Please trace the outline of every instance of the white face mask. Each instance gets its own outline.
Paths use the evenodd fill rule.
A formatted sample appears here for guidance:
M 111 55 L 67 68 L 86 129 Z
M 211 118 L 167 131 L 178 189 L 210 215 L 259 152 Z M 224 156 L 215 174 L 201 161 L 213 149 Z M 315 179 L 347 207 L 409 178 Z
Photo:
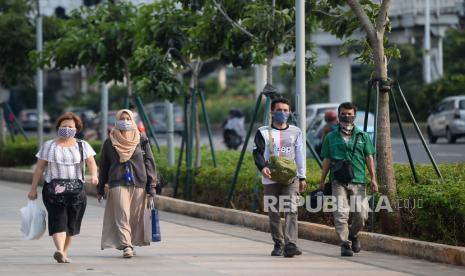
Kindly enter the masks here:
M 134 126 L 132 122 L 133 121 L 125 120 L 117 120 L 115 124 L 115 128 L 122 131 L 127 131 L 134 130 Z

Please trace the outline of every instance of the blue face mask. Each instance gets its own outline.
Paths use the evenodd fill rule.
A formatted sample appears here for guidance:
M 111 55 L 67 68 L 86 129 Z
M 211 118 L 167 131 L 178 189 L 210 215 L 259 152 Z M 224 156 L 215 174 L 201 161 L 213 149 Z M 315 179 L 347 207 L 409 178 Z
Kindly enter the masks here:
M 279 124 L 281 124 L 286 123 L 290 115 L 290 113 L 288 112 L 279 111 L 275 111 L 274 113 L 273 111 L 273 121 Z

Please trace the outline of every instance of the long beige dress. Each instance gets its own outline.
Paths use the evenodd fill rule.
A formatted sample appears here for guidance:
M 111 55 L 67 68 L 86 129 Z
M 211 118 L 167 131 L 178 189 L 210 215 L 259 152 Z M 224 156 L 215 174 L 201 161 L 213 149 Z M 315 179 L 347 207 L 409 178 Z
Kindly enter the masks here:
M 144 188 L 132 186 L 117 186 L 109 189 L 105 210 L 102 233 L 101 249 L 110 248 L 115 248 L 121 250 L 127 247 L 142 246 L 150 245 L 150 243 L 144 242 L 144 211 L 147 204 L 147 196 Z

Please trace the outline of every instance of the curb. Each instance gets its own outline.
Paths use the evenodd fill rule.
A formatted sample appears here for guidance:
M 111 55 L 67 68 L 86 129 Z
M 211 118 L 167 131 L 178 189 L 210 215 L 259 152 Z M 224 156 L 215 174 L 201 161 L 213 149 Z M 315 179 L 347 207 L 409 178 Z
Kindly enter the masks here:
M 459 247 L 398 237 L 366 232 L 360 232 L 359 237 L 361 241 L 363 250 L 384 252 L 397 255 L 402 255 L 425 260 L 461 266 L 465 266 L 465 247 Z M 260 231 L 269 232 L 269 224 L 267 215 L 257 214 L 245 211 L 230 209 L 182 200 L 164 196 L 157 196 L 156 205 L 161 210 L 214 221 L 242 226 Z M 339 244 L 338 238 L 333 227 L 329 226 L 301 221 L 298 225 L 300 238 L 333 244 Z M 31 170 L 8 168 L 0 168 L 0 179 L 10 181 L 25 183 L 30 183 L 32 179 L 33 174 Z M 86 191 L 89 195 L 96 196 L 96 187 L 85 184 Z

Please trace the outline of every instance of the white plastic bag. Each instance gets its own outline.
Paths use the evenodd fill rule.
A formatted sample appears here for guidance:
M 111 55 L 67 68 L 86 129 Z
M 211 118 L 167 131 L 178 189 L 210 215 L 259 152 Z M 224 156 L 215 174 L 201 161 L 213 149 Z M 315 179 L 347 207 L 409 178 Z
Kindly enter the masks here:
M 46 211 L 40 204 L 37 200 L 29 200 L 26 206 L 20 209 L 22 219 L 21 226 L 21 231 L 23 234 L 24 239 L 29 240 L 33 240 L 41 238 L 45 232 L 46 228 Z

